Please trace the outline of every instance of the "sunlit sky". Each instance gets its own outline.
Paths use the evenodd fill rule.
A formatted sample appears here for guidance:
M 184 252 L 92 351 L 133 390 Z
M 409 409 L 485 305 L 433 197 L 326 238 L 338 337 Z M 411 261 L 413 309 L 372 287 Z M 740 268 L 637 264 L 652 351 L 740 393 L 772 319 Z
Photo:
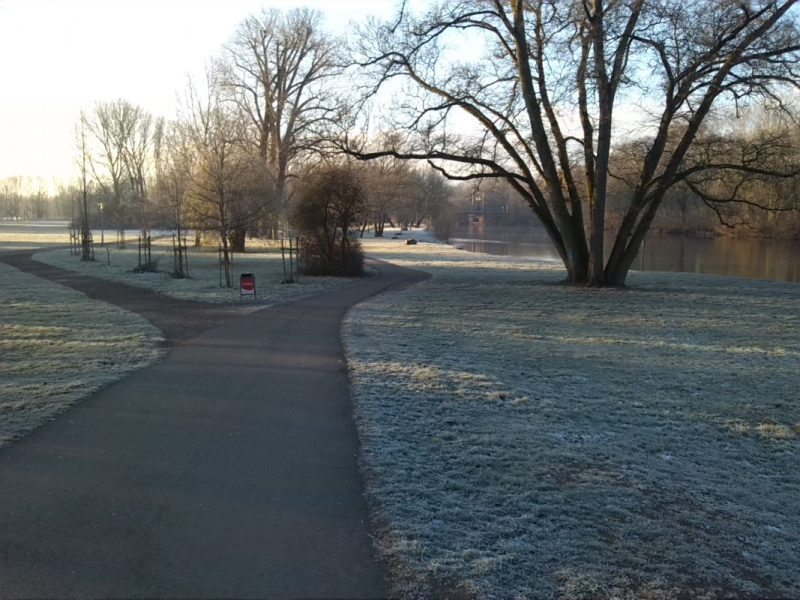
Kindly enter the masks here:
M 368 14 L 387 18 L 395 11 L 395 0 L 0 0 L 0 178 L 15 175 L 72 179 L 75 175 L 74 128 L 81 109 L 91 110 L 96 102 L 124 98 L 158 115 L 171 116 L 177 104 L 177 95 L 185 86 L 187 75 L 200 76 L 208 60 L 218 54 L 222 45 L 230 38 L 239 22 L 262 7 L 292 8 L 306 5 L 324 12 L 326 25 L 333 33 L 344 34 L 349 22 L 365 20 Z

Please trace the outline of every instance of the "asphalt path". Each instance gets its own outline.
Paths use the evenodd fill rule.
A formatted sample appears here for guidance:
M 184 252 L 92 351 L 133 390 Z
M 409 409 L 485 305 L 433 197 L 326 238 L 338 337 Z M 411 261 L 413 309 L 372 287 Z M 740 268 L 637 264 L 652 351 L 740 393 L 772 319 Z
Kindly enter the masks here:
M 376 262 L 379 273 L 341 290 L 237 317 L 227 315 L 220 323 L 193 337 L 181 326 L 166 359 L 106 388 L 0 453 L 0 597 L 368 598 L 387 595 L 384 567 L 375 558 L 367 507 L 357 462 L 358 448 L 340 333 L 341 320 L 351 306 L 377 293 L 399 289 L 424 278 L 426 274 Z
M 0 261 L 16 268 L 22 271 L 82 292 L 90 298 L 107 302 L 143 316 L 161 330 L 168 346 L 173 346 L 196 336 L 200 333 L 242 313 L 236 306 L 180 300 L 168 297 L 146 288 L 95 278 L 33 260 L 32 256 L 37 250 L 0 251 Z

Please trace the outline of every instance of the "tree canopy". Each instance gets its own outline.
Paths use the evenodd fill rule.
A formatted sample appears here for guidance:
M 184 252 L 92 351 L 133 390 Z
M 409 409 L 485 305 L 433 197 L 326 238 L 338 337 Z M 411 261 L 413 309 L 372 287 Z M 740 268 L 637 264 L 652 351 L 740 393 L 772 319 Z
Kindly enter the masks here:
M 363 160 L 387 156 L 426 160 L 452 179 L 505 178 L 527 201 L 560 254 L 572 282 L 598 286 L 622 285 L 654 218 L 671 188 L 686 184 L 711 205 L 748 201 L 746 186 L 736 185 L 737 179 L 792 177 L 798 173 L 796 141 L 785 139 L 737 139 L 723 153 L 717 149 L 724 141 L 710 134 L 711 121 L 720 113 L 734 114 L 747 103 L 761 103 L 783 111 L 786 87 L 796 86 L 800 41 L 794 0 L 688 0 L 680 3 L 669 0 L 450 0 L 415 16 L 403 2 L 395 20 L 385 23 L 374 22 L 363 31 L 357 53 L 358 68 L 369 73 L 364 96 L 370 98 L 398 79 L 407 86 L 395 106 L 393 126 L 410 132 L 404 146 L 375 147 L 348 134 L 344 149 Z M 606 221 L 608 182 L 616 176 L 628 180 L 626 206 L 619 227 L 609 236 Z M 610 167 L 615 149 L 635 139 L 639 160 L 619 176 Z M 473 135 L 466 135 L 459 119 L 466 114 L 475 126 Z M 633 113 L 638 121 L 621 126 Z
M 340 71 L 335 42 L 321 28 L 321 13 L 307 9 L 297 9 L 285 12 L 274 9 L 264 10 L 259 14 L 250 16 L 240 24 L 217 65 L 217 78 L 225 98 L 236 105 L 241 119 L 246 125 L 246 137 L 253 149 L 273 173 L 281 212 L 285 212 L 286 186 L 293 162 L 314 147 L 318 138 L 316 128 L 330 117 L 338 103 L 328 84 Z

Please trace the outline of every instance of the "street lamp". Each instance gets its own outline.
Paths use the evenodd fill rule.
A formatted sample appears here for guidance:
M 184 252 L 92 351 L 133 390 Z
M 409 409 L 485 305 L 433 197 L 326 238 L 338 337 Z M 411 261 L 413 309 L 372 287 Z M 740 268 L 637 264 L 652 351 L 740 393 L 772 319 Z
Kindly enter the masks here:
M 101 238 L 101 245 L 104 245 L 104 234 L 103 215 L 104 203 L 101 202 L 97 204 L 97 205 L 100 211 L 100 216 Z

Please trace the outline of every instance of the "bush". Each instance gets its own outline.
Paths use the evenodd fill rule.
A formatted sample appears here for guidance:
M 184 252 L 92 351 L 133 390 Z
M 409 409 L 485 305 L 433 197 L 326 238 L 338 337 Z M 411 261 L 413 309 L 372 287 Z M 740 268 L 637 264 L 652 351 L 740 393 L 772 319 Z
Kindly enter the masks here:
M 449 240 L 457 223 L 457 213 L 455 208 L 450 202 L 445 201 L 433 217 L 431 225 L 437 237 L 444 241 Z
M 349 240 L 349 246 L 345 251 L 342 245 L 337 244 L 332 253 L 324 252 L 313 239 L 308 239 L 302 244 L 301 249 L 302 273 L 308 275 L 324 275 L 357 276 L 363 273 L 364 261 L 364 255 L 358 240 Z
M 325 165 L 314 170 L 303 177 L 298 187 L 297 202 L 292 215 L 292 221 L 305 239 L 301 249 L 301 258 L 304 273 L 310 275 L 327 275 L 354 276 L 362 273 L 364 258 L 359 242 L 349 236 L 350 228 L 358 223 L 364 206 L 364 193 L 361 181 L 350 165 Z

